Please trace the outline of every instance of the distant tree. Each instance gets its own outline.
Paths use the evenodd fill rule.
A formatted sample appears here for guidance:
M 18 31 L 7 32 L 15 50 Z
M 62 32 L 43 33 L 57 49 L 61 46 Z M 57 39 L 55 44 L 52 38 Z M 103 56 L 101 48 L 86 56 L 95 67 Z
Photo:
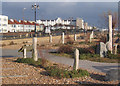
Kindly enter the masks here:
M 114 32 L 116 27 L 117 29 L 118 25 L 118 13 L 117 12 L 113 12 L 109 10 L 108 12 L 103 12 L 103 15 L 102 15 L 104 22 L 104 24 L 107 28 L 109 24 L 108 19 L 108 15 L 112 15 L 112 23 L 113 35 L 113 44 L 114 42 Z
M 112 25 L 113 31 L 116 27 L 117 29 L 118 23 L 118 13 L 117 12 L 113 12 L 109 10 L 108 12 L 104 12 L 103 15 L 104 20 L 106 25 L 108 26 L 108 15 L 112 15 Z

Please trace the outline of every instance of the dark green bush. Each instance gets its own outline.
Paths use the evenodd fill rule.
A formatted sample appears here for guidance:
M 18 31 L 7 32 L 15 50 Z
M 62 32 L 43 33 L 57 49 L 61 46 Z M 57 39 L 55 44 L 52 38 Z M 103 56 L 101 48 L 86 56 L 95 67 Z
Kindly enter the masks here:
M 118 47 L 117 53 L 120 54 L 120 44 Z
M 69 35 L 68 37 L 67 35 L 66 39 L 66 43 L 69 44 L 73 44 L 74 42 Z
M 94 54 L 88 53 L 90 54 L 80 54 L 80 58 L 81 60 L 85 59 L 94 58 L 99 58 L 100 57 L 99 54 Z
M 18 43 L 14 43 L 12 40 L 9 45 L 16 45 Z
M 91 52 L 85 48 L 78 48 L 79 50 L 80 55 L 81 54 L 86 54 Z
M 119 59 L 120 57 L 120 55 L 116 54 L 118 55 L 113 54 L 112 55 L 110 50 L 109 52 L 108 50 L 107 55 L 106 57 L 112 59 Z
M 120 34 L 115 35 L 118 37 L 120 37 Z
M 74 52 L 74 48 L 73 50 L 72 46 L 68 45 L 63 45 L 59 47 L 58 52 L 59 53 L 65 53 L 70 54 Z
M 50 66 L 52 67 L 47 67 L 46 69 L 48 72 L 49 76 L 52 76 L 58 78 L 71 78 L 80 77 L 89 76 L 89 75 L 88 71 L 79 69 L 77 71 L 75 70 L 70 71 L 57 68 L 56 66 Z

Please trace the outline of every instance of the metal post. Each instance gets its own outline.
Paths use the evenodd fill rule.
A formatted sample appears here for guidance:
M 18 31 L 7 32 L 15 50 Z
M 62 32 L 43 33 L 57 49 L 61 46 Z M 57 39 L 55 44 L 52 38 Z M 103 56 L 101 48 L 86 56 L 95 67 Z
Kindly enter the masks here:
M 35 36 L 33 37 L 36 37 L 36 7 L 35 10 Z
M 37 48 L 37 40 L 36 31 L 37 33 L 36 28 L 36 8 L 40 9 L 39 8 L 39 5 L 35 5 L 37 4 L 33 5 L 32 4 L 32 9 L 35 9 L 35 32 L 34 30 L 35 33 L 33 39 L 33 57 L 34 61 L 38 61 Z
M 24 31 L 24 10 L 27 8 L 23 8 L 23 33 Z

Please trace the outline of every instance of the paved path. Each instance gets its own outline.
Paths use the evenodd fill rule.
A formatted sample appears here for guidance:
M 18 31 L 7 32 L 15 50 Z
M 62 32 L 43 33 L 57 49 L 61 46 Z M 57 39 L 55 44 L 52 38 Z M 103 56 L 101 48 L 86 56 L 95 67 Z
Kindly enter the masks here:
M 120 64 L 118 67 L 118 63 L 104 63 L 96 62 L 85 60 L 80 60 L 79 63 L 79 67 L 85 69 L 92 71 L 94 70 L 96 72 L 102 73 L 106 73 L 108 70 L 113 69 L 118 69 L 119 66 L 120 68 Z M 45 49 L 43 52 L 44 53 L 44 57 L 49 60 L 59 63 L 65 64 L 68 65 L 73 66 L 74 60 L 75 59 L 65 57 L 55 56 L 51 54 L 47 53 L 46 53 Z M 46 52 L 51 52 L 52 51 L 48 51 Z
M 100 72 L 105 73 L 109 70 L 112 69 L 118 69 L 118 63 L 105 63 L 95 62 L 84 60 L 80 60 L 79 63 L 79 67 L 85 69 L 92 71 L 93 70 L 97 72 L 98 72 L 102 73 Z M 46 51 L 47 50 L 42 50 L 42 56 L 51 61 L 57 62 L 58 63 L 67 64 L 65 65 L 73 66 L 74 60 L 75 59 L 65 57 L 55 56 L 51 54 L 47 53 L 48 52 L 52 51 L 54 50 Z M 4 49 L 1 51 L 3 51 L 1 56 L 0 57 L 22 57 L 22 53 L 18 52 L 16 51 L 18 50 L 12 50 L 6 49 L 8 50 Z M 31 57 L 31 53 L 29 51 L 27 54 L 27 57 Z M 39 57 L 40 59 L 40 55 L 38 55 Z

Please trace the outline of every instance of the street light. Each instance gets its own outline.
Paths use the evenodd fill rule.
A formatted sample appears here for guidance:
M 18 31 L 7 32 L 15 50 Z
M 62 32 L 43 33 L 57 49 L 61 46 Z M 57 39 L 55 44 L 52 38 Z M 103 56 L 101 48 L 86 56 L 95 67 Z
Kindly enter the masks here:
M 38 55 L 37 50 L 37 42 L 36 29 L 36 9 L 39 9 L 39 5 L 36 5 L 36 2 L 35 5 L 32 5 L 32 11 L 34 8 L 35 12 L 35 33 L 33 39 L 33 55 L 32 53 L 34 61 L 38 61 L 38 58 L 37 53 Z
M 24 10 L 26 10 L 26 8 L 23 8 L 23 33 L 24 31 Z
M 35 5 L 32 5 L 32 11 L 34 8 L 35 12 L 35 35 L 37 31 L 36 30 L 36 9 L 40 10 L 39 9 L 39 5 L 36 5 L 36 2 Z

